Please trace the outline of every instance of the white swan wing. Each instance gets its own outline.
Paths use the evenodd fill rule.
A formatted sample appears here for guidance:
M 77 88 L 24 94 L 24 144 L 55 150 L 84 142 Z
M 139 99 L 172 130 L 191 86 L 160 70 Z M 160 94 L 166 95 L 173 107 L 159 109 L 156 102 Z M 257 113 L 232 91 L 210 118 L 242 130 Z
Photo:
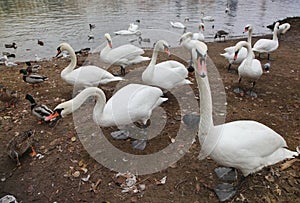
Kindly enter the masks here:
M 105 115 L 110 115 L 111 122 L 120 125 L 126 125 L 135 122 L 139 120 L 147 120 L 151 116 L 152 110 L 165 101 L 161 96 L 163 95 L 162 91 L 158 88 L 144 85 L 136 84 L 129 84 L 122 88 L 118 91 L 110 98 L 105 106 L 104 111 L 103 111 Z
M 258 52 L 270 52 L 276 49 L 277 49 L 278 45 L 278 41 L 267 39 L 261 39 L 257 41 L 254 45 L 252 50 Z
M 113 76 L 112 74 L 105 70 L 96 66 L 83 66 L 79 68 L 78 68 L 64 76 L 63 79 L 68 83 L 73 85 L 75 84 L 82 85 L 86 87 L 93 86 L 97 86 L 100 84 L 106 84 L 109 82 L 115 81 L 122 80 L 122 78 Z
M 298 154 L 285 149 L 287 145 L 284 139 L 277 133 L 268 127 L 260 123 L 253 121 L 236 121 L 217 126 L 214 129 L 214 133 L 218 132 L 218 139 L 215 144 L 212 155 L 219 163 L 228 166 L 235 167 L 241 169 L 243 173 L 247 175 L 260 169 L 265 166 L 276 163 L 287 158 L 291 158 Z
M 157 86 L 169 90 L 177 86 L 187 84 L 191 84 L 191 82 L 190 81 L 186 79 L 188 75 L 188 72 L 184 65 L 176 61 L 166 61 L 161 63 L 157 64 L 153 67 L 148 67 L 150 68 L 154 68 L 154 72 L 152 73 L 148 70 L 145 71 L 142 76 L 143 81 L 147 84 Z

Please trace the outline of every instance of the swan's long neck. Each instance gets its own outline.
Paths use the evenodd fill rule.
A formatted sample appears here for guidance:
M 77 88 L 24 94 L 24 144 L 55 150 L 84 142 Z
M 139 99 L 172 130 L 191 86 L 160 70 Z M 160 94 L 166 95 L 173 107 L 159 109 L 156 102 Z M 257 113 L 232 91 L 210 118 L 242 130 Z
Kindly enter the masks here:
M 64 108 L 62 117 L 63 116 L 69 114 L 75 111 L 80 108 L 80 107 L 86 100 L 88 98 L 91 96 L 95 96 L 97 101 L 94 107 L 93 113 L 93 117 L 95 121 L 97 123 L 96 121 L 99 121 L 99 118 L 101 118 L 104 107 L 106 103 L 106 98 L 104 92 L 100 89 L 96 87 L 89 87 L 80 92 L 76 97 L 71 100 L 68 101 L 58 105 L 56 108 L 56 109 L 60 108 Z M 96 117 L 97 120 L 95 120 Z
M 274 41 L 278 41 L 278 36 L 277 35 L 278 31 L 276 27 L 273 32 L 273 39 Z
M 157 60 L 158 52 L 157 48 L 154 48 L 152 55 L 152 57 L 148 67 L 156 66 L 155 65 Z
M 247 41 L 250 45 L 251 47 L 252 45 L 252 31 L 250 28 L 248 32 L 248 37 Z
M 67 74 L 72 72 L 76 66 L 77 62 L 77 58 L 74 51 L 72 47 L 67 47 L 66 50 L 69 53 L 71 60 L 70 64 L 65 68 L 64 69 L 61 73 L 61 77 L 65 77 Z
M 210 87 L 208 79 L 208 77 L 202 78 L 196 73 L 196 78 L 198 86 L 200 98 L 200 120 L 198 136 L 199 136 L 200 142 L 204 143 L 204 140 L 208 134 L 211 127 L 212 128 L 213 127 L 212 106 L 212 101 Z

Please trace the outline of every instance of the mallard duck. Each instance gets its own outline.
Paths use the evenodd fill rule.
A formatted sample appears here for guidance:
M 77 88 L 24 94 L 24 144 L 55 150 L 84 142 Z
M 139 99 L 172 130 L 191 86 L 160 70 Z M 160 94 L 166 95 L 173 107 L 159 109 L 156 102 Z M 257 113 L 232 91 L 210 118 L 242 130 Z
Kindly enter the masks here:
M 5 87 L 1 85 L 0 86 L 0 100 L 4 103 L 6 103 L 6 107 L 7 107 L 15 106 L 16 101 L 17 103 L 18 97 L 17 92 L 15 91 L 10 91 Z
M 35 64 L 37 65 L 32 65 L 30 61 L 26 61 L 28 62 L 25 62 L 27 66 L 26 70 L 29 74 L 38 72 L 39 68 L 40 70 L 40 65 Z
M 21 165 L 19 159 L 30 147 L 32 151 L 31 155 L 32 157 L 36 155 L 36 153 L 33 147 L 33 139 L 34 131 L 32 130 L 27 130 L 29 131 L 24 131 L 23 133 L 13 137 L 10 141 L 7 147 L 7 152 L 10 158 L 17 161 L 17 166 Z
M 90 31 L 96 27 L 95 24 L 89 24 Z
M 29 71 L 28 73 L 26 69 L 21 69 L 20 72 L 21 73 L 23 74 L 23 80 L 27 83 L 32 84 L 34 87 L 34 84 L 36 84 L 44 82 L 44 81 L 48 80 L 48 77 L 36 74 L 30 74 Z
M 15 42 L 11 43 L 13 44 L 5 44 L 5 48 L 12 48 L 16 49 L 17 47 Z
M 29 94 L 26 94 L 25 99 L 27 99 L 31 104 L 31 110 L 32 114 L 39 118 L 40 120 L 39 124 L 40 123 L 42 122 L 40 121 L 44 121 L 45 118 L 53 113 L 53 112 L 50 108 L 43 104 L 37 104 L 33 97 Z
M 225 38 L 229 33 L 223 30 L 219 30 L 219 32 L 218 30 L 214 37 L 214 39 L 219 38 L 220 41 L 222 37 L 223 38 L 225 42 Z
M 37 43 L 41 46 L 44 46 L 44 42 L 40 40 L 39 39 Z

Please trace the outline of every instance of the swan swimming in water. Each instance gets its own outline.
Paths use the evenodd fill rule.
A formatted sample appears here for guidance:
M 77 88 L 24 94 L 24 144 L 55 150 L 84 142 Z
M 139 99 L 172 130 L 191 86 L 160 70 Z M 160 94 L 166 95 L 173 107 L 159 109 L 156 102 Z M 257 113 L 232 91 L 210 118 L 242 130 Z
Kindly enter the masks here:
M 157 57 L 159 51 L 164 51 L 169 54 L 170 54 L 169 50 L 169 46 L 167 42 L 163 40 L 159 40 L 158 43 L 157 41 L 153 50 L 153 54 L 151 60 L 149 64 L 145 70 L 142 75 L 142 79 L 146 84 L 151 85 L 157 86 L 164 89 L 169 90 L 170 90 L 175 87 L 187 84 L 191 84 L 191 82 L 185 78 L 189 77 L 188 76 L 188 71 L 183 64 L 173 60 L 169 60 L 156 64 Z
M 107 33 L 106 32 L 105 37 L 107 41 L 107 45 L 100 53 L 100 59 L 101 59 L 106 63 L 108 63 L 112 65 L 119 65 L 121 69 L 121 75 L 125 76 L 125 70 L 126 66 L 139 63 L 141 62 L 150 60 L 150 58 L 141 56 L 143 53 L 144 55 L 144 50 L 136 46 L 130 44 L 126 44 L 115 48 L 112 48 L 112 41 L 111 36 Z
M 69 65 L 61 72 L 61 78 L 69 84 L 73 85 L 77 85 L 85 87 L 97 86 L 99 85 L 106 84 L 110 82 L 123 80 L 122 78 L 113 76 L 112 74 L 105 70 L 99 67 L 89 65 L 80 67 L 74 70 L 76 66 L 77 62 L 77 58 L 73 49 L 68 43 L 61 43 L 57 49 L 57 53 L 56 58 L 62 51 L 67 51 L 71 57 L 71 61 Z
M 139 121 L 145 126 L 150 118 L 153 110 L 168 99 L 162 97 L 163 93 L 159 88 L 138 84 L 130 84 L 119 89 L 106 103 L 106 97 L 103 91 L 96 87 L 89 87 L 80 92 L 77 96 L 70 100 L 59 104 L 53 110 L 54 113 L 44 119 L 45 121 L 54 120 L 64 117 L 78 109 L 85 101 L 88 97 L 92 96 L 96 97 L 96 103 L 93 112 L 93 118 L 94 122 L 103 127 L 117 126 L 122 127 L 133 123 Z M 136 140 L 133 144 L 139 149 L 143 149 L 146 145 L 146 139 L 142 140 Z

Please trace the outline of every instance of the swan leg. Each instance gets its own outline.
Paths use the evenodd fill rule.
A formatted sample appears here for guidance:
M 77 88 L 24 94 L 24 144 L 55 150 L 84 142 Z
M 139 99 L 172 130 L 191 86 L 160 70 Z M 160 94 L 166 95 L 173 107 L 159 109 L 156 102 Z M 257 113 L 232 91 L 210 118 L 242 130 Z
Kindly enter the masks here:
M 138 140 L 133 141 L 132 145 L 133 149 L 144 150 L 147 144 L 147 128 L 143 128 L 143 131 L 141 139 L 136 139 Z
M 218 197 L 220 201 L 224 201 L 228 200 L 233 197 L 236 193 L 237 191 L 237 187 L 233 184 L 236 180 L 237 182 L 237 176 L 238 178 L 237 171 L 233 168 L 223 167 L 219 167 L 214 170 L 216 174 L 221 182 L 214 188 L 214 190 Z
M 125 69 L 122 65 L 121 68 L 121 76 L 125 76 Z
M 270 60 L 270 54 L 268 52 L 268 58 L 266 59 Z
M 123 140 L 128 138 L 129 136 L 129 131 L 127 130 L 118 130 L 120 131 L 115 131 L 111 133 L 112 138 L 118 140 Z

